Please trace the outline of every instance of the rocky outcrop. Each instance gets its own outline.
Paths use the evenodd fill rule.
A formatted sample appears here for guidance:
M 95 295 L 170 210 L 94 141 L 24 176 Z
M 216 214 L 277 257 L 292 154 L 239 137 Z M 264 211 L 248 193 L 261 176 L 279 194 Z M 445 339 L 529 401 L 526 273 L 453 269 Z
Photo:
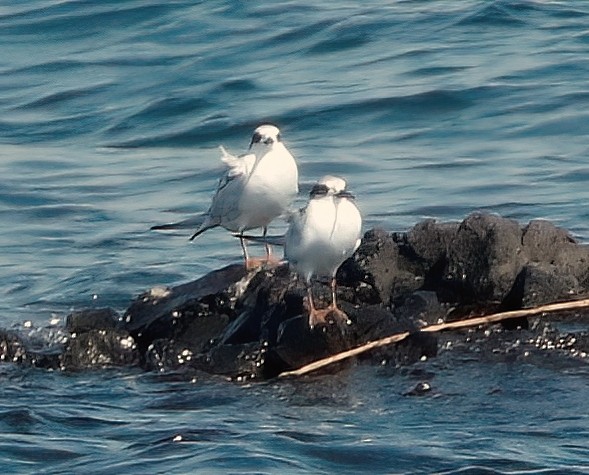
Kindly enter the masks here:
M 369 352 L 361 358 L 375 362 L 403 365 L 436 355 L 439 346 L 436 335 L 416 332 L 422 325 L 467 318 L 472 314 L 518 309 L 555 301 L 569 300 L 587 294 L 589 289 L 589 248 L 579 244 L 565 231 L 546 221 L 536 220 L 522 227 L 515 221 L 488 214 L 472 214 L 460 223 L 438 223 L 432 220 L 421 222 L 405 233 L 388 233 L 382 230 L 369 230 L 355 255 L 344 263 L 338 272 L 338 300 L 351 324 L 330 323 L 312 330 L 308 328 L 304 285 L 293 276 L 286 264 L 247 273 L 240 263 L 214 271 L 198 280 L 171 288 L 154 288 L 140 295 L 121 317 L 110 309 L 79 311 L 69 317 L 65 331 L 69 336 L 63 345 L 47 354 L 31 353 L 17 335 L 5 332 L 0 347 L 5 359 L 28 361 L 39 366 L 76 370 L 99 366 L 139 366 L 148 370 L 173 370 L 188 368 L 240 379 L 269 378 L 307 363 L 391 334 L 408 331 L 413 335 L 401 343 Z M 318 305 L 327 305 L 330 299 L 328 286 L 316 283 L 314 289 Z M 527 321 L 517 321 L 513 327 L 526 327 Z M 589 340 L 577 334 L 577 345 Z

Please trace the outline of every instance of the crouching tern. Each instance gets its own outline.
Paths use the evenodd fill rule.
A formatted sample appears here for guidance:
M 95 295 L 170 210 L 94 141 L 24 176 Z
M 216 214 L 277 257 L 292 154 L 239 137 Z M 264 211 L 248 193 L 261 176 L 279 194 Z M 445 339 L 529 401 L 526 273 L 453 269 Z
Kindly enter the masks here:
M 307 289 L 309 312 L 309 324 L 311 328 L 326 321 L 326 317 L 330 314 L 343 321 L 348 322 L 348 316 L 338 308 L 336 298 L 336 273 L 341 264 L 355 252 L 361 241 L 362 217 L 354 201 L 354 197 L 346 189 L 346 182 L 343 178 L 332 176 L 324 176 L 312 188 L 307 206 L 290 216 L 290 224 L 284 239 L 285 257 L 299 276 L 305 279 Z M 332 299 L 331 304 L 325 309 L 317 309 L 314 303 L 311 282 L 313 277 L 317 278 L 326 277 L 330 279 Z

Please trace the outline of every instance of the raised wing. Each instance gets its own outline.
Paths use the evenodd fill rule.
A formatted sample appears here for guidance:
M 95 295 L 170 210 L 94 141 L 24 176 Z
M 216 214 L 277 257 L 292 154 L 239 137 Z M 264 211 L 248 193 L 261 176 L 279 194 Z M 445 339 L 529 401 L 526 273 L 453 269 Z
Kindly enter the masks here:
M 256 157 L 254 154 L 248 154 L 240 156 L 235 156 L 231 154 L 222 146 L 219 146 L 222 155 L 221 159 L 227 168 L 225 175 L 230 179 L 243 175 L 249 175 L 253 169 Z

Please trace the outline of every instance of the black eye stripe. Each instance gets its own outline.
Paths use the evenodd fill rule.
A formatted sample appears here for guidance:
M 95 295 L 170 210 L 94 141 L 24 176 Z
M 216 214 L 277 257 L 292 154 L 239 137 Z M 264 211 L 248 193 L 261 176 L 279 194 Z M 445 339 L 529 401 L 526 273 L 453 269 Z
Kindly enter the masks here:
M 321 184 L 317 184 L 315 185 L 314 185 L 310 193 L 310 197 L 312 198 L 318 196 L 324 196 L 328 194 L 329 188 L 325 185 Z
M 271 145 L 275 143 L 280 141 L 281 139 L 280 133 L 276 133 L 275 137 L 272 132 L 268 135 L 256 131 L 253 135 L 250 144 L 250 148 L 255 144 L 262 143 L 266 145 Z

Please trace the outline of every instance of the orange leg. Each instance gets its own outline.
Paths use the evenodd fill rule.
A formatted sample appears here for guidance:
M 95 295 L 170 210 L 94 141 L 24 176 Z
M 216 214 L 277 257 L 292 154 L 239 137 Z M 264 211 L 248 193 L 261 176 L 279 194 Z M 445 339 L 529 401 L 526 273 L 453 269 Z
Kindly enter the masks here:
M 244 257 L 246 270 L 253 270 L 266 264 L 277 265 L 279 261 L 272 256 L 271 249 L 270 245 L 265 241 L 264 244 L 265 244 L 266 256 L 265 258 L 254 258 L 250 257 L 247 248 L 245 240 L 243 236 L 243 232 L 238 234 Z M 267 229 L 268 228 L 264 227 L 264 232 L 263 236 L 266 237 Z
M 307 297 L 309 309 L 309 326 L 312 330 L 318 323 L 324 323 L 326 314 L 324 310 L 318 310 L 315 306 L 312 291 L 312 287 L 309 281 L 307 284 Z
M 310 284 L 307 285 L 307 290 L 309 306 L 309 326 L 312 330 L 318 323 L 326 323 L 326 318 L 330 314 L 338 320 L 348 324 L 350 323 L 348 316 L 341 310 L 337 307 L 336 296 L 336 279 L 332 277 L 331 285 L 332 301 L 328 307 L 324 309 L 317 309 L 314 304 L 312 292 Z
M 240 242 L 244 258 L 246 270 L 252 270 L 260 266 L 259 259 L 251 258 L 249 256 L 246 243 L 243 237 L 243 231 L 239 235 Z
M 336 278 L 332 276 L 331 285 L 332 301 L 329 307 L 328 307 L 337 319 L 341 320 L 347 324 L 351 323 L 346 313 L 339 309 L 337 305 L 336 296 L 336 291 L 337 285 Z
M 271 245 L 267 242 L 266 238 L 267 232 L 267 227 L 263 227 L 263 233 L 264 243 L 266 254 L 266 259 L 265 263 L 270 266 L 277 266 L 280 262 L 280 260 L 272 255 L 272 249 Z

